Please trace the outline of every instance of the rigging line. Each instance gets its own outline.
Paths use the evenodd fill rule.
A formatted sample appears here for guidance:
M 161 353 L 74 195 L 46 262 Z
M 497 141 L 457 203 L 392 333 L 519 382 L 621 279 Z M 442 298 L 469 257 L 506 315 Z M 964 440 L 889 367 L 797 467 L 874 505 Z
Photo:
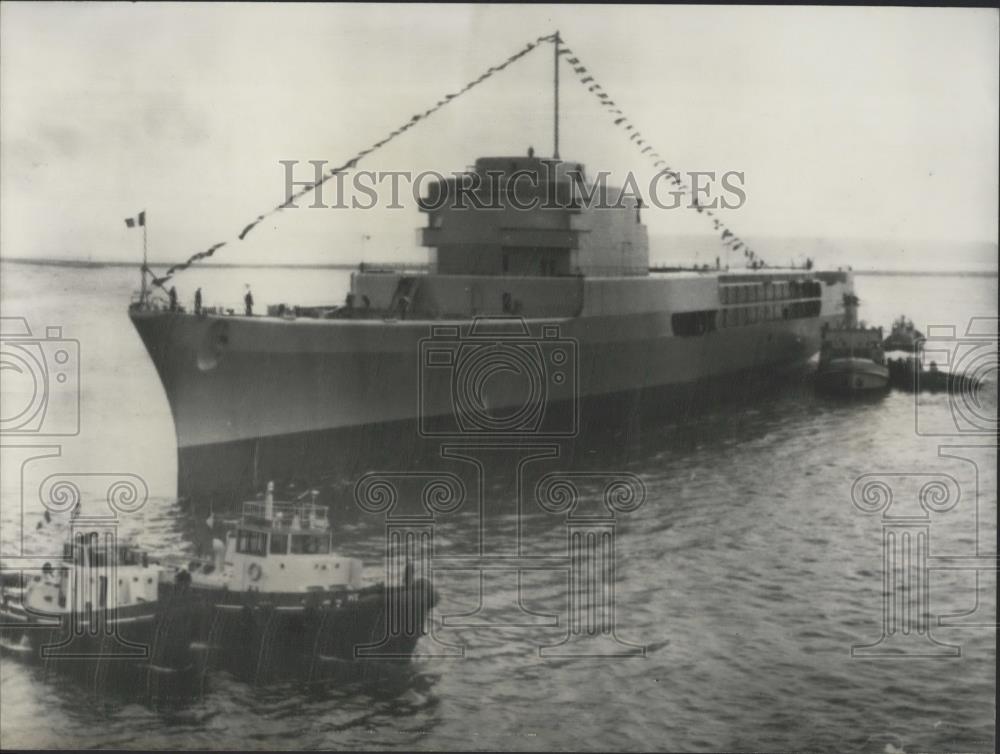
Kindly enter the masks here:
M 491 66 L 479 77 L 467 83 L 460 89 L 439 99 L 436 104 L 421 113 L 413 115 L 408 122 L 391 132 L 384 138 L 358 153 L 340 166 L 329 171 L 323 178 L 308 185 L 303 189 L 290 196 L 286 201 L 259 215 L 242 229 L 237 238 L 242 241 L 261 222 L 271 216 L 293 205 L 295 201 L 317 188 L 335 176 L 355 166 L 362 159 L 404 133 L 417 124 L 495 74 L 503 70 L 545 42 L 556 40 L 557 32 L 539 37 L 497 65 Z M 187 269 L 191 264 L 211 256 L 220 248 L 226 245 L 225 241 L 213 245 L 206 250 L 193 255 L 184 262 L 171 266 L 162 277 L 154 278 L 153 283 L 161 288 L 175 273 Z
M 700 206 L 690 187 L 680 181 L 679 172 L 668 166 L 659 153 L 645 139 L 640 131 L 631 123 L 631 119 L 622 112 L 619 105 L 607 94 L 602 85 L 596 82 L 594 77 L 580 60 L 578 54 L 574 53 L 567 47 L 563 47 L 559 54 L 571 55 L 573 61 L 579 65 L 573 68 L 581 85 L 594 95 L 601 106 L 615 106 L 615 110 L 607 110 L 614 117 L 614 124 L 630 133 L 629 141 L 642 151 L 639 153 L 655 160 L 654 167 L 664 166 L 662 171 L 670 177 L 673 184 L 691 193 L 692 201 L 689 208 L 708 215 L 713 216 L 707 208 Z M 721 238 L 725 247 L 738 240 L 746 250 L 746 245 L 720 221 L 720 225 L 725 231 Z M 750 251 L 746 258 L 763 263 L 763 258 Z M 718 232 L 718 226 L 714 229 Z

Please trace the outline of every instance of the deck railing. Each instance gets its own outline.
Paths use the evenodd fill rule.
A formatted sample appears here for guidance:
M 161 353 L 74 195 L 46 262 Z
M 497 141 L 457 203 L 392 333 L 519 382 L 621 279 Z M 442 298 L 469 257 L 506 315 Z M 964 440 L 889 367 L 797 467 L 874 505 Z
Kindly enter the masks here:
M 326 530 L 329 526 L 326 507 L 310 503 L 273 503 L 269 504 L 264 501 L 250 501 L 243 504 L 243 523 L 269 527 L 275 529 Z
M 367 272 L 372 273 L 394 273 L 398 272 L 412 274 L 426 274 L 432 271 L 432 266 L 427 263 L 403 263 L 395 262 L 379 263 L 361 262 L 358 267 L 358 271 L 363 273 Z

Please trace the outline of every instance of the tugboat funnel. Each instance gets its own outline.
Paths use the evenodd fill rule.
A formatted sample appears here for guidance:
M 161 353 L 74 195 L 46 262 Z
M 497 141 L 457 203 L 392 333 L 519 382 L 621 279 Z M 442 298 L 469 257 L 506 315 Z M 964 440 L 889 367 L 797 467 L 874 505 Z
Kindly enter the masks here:
M 273 497 L 274 485 L 273 481 L 269 481 L 267 485 L 265 496 L 265 520 L 273 520 Z

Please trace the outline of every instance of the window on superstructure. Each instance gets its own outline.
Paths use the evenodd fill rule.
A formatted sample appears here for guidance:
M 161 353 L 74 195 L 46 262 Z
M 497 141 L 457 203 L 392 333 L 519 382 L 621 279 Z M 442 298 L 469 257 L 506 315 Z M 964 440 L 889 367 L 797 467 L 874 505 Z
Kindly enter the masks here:
M 266 533 L 240 529 L 238 532 L 236 549 L 238 553 L 261 556 L 267 556 L 267 537 Z
M 291 540 L 291 554 L 328 554 L 330 550 L 329 540 L 326 536 L 306 535 L 292 535 Z
M 278 534 L 276 533 L 271 535 L 270 546 L 270 553 L 283 555 L 288 553 L 288 540 L 289 538 L 287 534 Z
M 675 336 L 686 337 L 703 335 L 716 330 L 716 310 L 703 310 L 705 311 L 683 312 L 672 314 L 672 328 Z

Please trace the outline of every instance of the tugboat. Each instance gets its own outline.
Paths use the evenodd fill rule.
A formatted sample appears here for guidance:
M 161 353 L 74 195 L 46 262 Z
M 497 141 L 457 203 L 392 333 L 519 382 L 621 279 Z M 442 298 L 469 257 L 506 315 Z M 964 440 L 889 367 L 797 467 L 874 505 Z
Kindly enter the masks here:
M 882 345 L 883 341 L 883 328 L 869 328 L 857 321 L 857 311 L 860 301 L 853 293 L 843 295 L 844 319 L 840 327 L 832 328 L 824 326 L 821 331 L 822 337 L 816 387 L 824 391 L 846 394 L 871 394 L 884 391 L 888 388 L 890 375 Z
M 190 574 L 190 587 L 202 604 L 195 646 L 205 651 L 205 667 L 220 667 L 245 680 L 270 681 L 289 672 L 312 680 L 327 670 L 366 659 L 409 659 L 424 630 L 427 613 L 436 601 L 428 580 L 414 577 L 412 565 L 407 564 L 399 584 L 363 584 L 362 561 L 335 553 L 327 507 L 313 502 L 275 502 L 273 496 L 274 484 L 269 482 L 264 500 L 244 501 L 240 517 L 223 542 L 215 538 L 211 562 L 194 560 L 178 573 Z
M 882 347 L 883 333 L 882 328 L 858 327 L 826 330 L 821 347 L 819 367 L 817 374 L 817 386 L 826 391 L 842 393 L 872 393 L 886 390 L 889 385 L 889 370 Z
M 914 354 L 918 349 L 925 336 L 915 328 L 913 322 L 903 314 L 893 322 L 890 334 L 884 341 L 883 350 L 887 352 L 896 351 L 902 351 Z
M 147 690 L 162 689 L 163 678 L 184 677 L 194 668 L 194 657 L 190 651 L 193 602 L 182 577 L 174 584 L 173 573 L 150 560 L 147 554 L 130 543 L 120 542 L 107 531 L 74 532 L 64 547 L 62 560 L 54 565 L 48 561 L 34 573 L 27 569 L 4 572 L 0 592 L 0 646 L 4 651 L 43 665 L 46 671 L 64 672 L 97 685 L 113 677 L 115 688 L 135 688 L 129 678 Z

